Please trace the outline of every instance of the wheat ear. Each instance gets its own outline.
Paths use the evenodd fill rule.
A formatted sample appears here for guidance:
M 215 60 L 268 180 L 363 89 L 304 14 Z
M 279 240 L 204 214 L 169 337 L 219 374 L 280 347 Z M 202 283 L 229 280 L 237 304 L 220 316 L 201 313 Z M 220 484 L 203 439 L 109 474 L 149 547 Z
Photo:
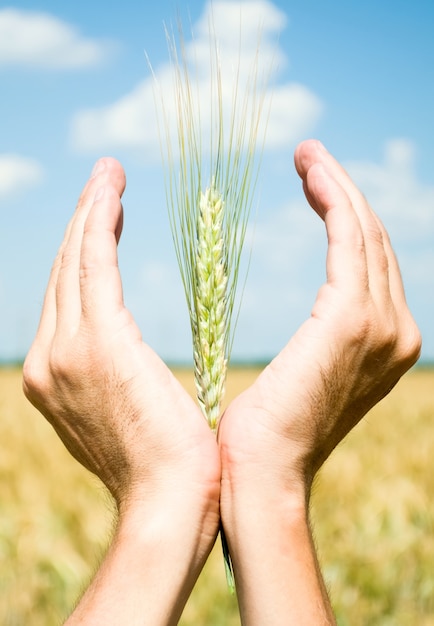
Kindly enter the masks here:
M 227 368 L 226 348 L 227 344 L 227 296 L 226 291 L 228 283 L 226 249 L 223 230 L 224 202 L 221 194 L 212 183 L 200 197 L 197 230 L 197 247 L 195 267 L 196 305 L 192 320 L 194 364 L 195 380 L 198 400 L 203 413 L 214 432 L 217 428 L 221 403 L 224 393 Z

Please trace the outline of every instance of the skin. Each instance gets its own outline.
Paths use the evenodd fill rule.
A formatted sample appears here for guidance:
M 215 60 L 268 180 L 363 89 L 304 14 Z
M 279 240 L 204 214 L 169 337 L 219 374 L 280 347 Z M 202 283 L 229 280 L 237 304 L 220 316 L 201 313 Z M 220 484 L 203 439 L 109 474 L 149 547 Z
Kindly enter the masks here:
M 320 289 L 310 317 L 253 384 L 230 404 L 221 421 L 216 442 L 198 408 L 157 355 L 143 342 L 136 324 L 124 306 L 116 250 L 122 227 L 121 196 L 126 182 L 120 164 L 110 158 L 100 160 L 81 197 L 54 264 L 47 291 L 38 332 L 24 366 L 24 392 L 51 423 L 73 456 L 103 481 L 115 499 L 119 514 L 114 539 L 100 568 L 67 624 L 176 624 L 214 542 L 221 517 L 232 556 L 242 623 L 246 625 L 334 624 L 334 617 L 318 565 L 309 525 L 309 500 L 313 477 L 334 448 L 375 403 L 387 394 L 420 354 L 420 335 L 406 304 L 400 273 L 386 231 L 343 169 L 318 141 L 306 141 L 297 148 L 294 161 L 309 202 L 325 224 L 328 240 L 327 281 Z
M 319 142 L 309 141 L 300 145 L 295 154 L 295 163 L 309 203 L 324 221 L 328 238 L 327 281 L 320 289 L 310 317 L 251 387 L 231 404 L 221 422 L 219 433 L 222 467 L 221 512 L 234 566 L 243 624 L 335 624 L 317 563 L 308 521 L 310 491 L 315 474 L 334 448 L 373 406 L 386 395 L 420 354 L 420 334 L 406 304 L 400 272 L 385 229 L 343 169 Z
M 124 305 L 116 251 L 122 225 L 122 209 L 120 198 L 125 186 L 125 176 L 119 163 L 107 158 L 99 161 L 96 171 L 85 187 L 54 264 L 46 294 L 39 329 L 24 366 L 24 389 L 29 398 L 51 423 L 73 456 L 103 481 L 115 499 L 119 513 L 114 539 L 98 573 L 67 624 L 176 624 L 188 597 L 214 542 L 219 521 L 220 461 L 215 440 L 196 405 L 160 359 L 142 340 L 137 326 Z

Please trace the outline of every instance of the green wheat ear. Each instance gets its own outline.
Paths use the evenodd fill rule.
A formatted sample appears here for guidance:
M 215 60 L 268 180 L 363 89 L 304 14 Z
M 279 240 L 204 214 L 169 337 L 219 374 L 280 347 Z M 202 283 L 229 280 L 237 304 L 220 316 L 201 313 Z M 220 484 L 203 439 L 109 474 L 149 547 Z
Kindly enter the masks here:
M 220 414 L 220 406 L 224 393 L 227 368 L 227 348 L 228 312 L 227 308 L 228 262 L 226 252 L 227 248 L 223 231 L 224 203 L 221 193 L 212 184 L 201 196 L 199 203 L 195 266 L 195 292 L 196 308 L 191 313 L 195 380 L 198 400 L 203 413 L 213 431 L 216 431 Z
M 210 104 L 201 102 L 203 95 L 198 81 L 191 81 L 189 60 L 180 26 L 178 46 L 174 35 L 166 31 L 172 69 L 173 93 L 165 96 L 157 81 L 155 90 L 165 173 L 166 196 L 172 234 L 188 307 L 192 334 L 195 383 L 199 405 L 213 432 L 218 428 L 235 325 L 234 312 L 239 306 L 237 287 L 243 246 L 259 168 L 257 146 L 259 134 L 264 139 L 265 127 L 260 126 L 265 90 L 264 85 L 258 85 L 258 48 L 245 84 L 241 85 L 240 57 L 231 78 L 226 76 L 223 84 L 219 47 L 211 18 L 209 25 L 209 88 Z M 233 576 L 225 536 L 221 531 L 228 583 L 233 590 Z M 175 120 L 171 120 L 169 98 L 176 103 Z M 223 89 L 232 78 L 231 94 Z M 174 136 L 172 132 L 173 123 L 177 126 Z M 223 105 L 230 101 L 229 110 Z

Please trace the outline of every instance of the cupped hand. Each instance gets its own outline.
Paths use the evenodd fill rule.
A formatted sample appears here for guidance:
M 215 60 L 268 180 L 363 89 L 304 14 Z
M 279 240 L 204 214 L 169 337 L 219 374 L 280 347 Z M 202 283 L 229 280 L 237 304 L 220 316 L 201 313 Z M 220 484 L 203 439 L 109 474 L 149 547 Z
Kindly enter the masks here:
M 294 161 L 308 201 L 325 223 L 328 238 L 327 279 L 319 291 L 310 316 L 280 353 L 261 374 L 253 385 L 230 404 L 221 421 L 218 435 L 222 461 L 222 502 L 234 492 L 234 485 L 263 485 L 264 489 L 294 489 L 307 496 L 314 475 L 336 445 L 378 401 L 388 393 L 408 368 L 417 360 L 420 350 L 420 334 L 406 304 L 400 271 L 385 229 L 349 176 L 318 141 L 306 141 L 299 146 Z
M 197 495 L 212 518 L 211 536 L 217 532 L 219 512 L 220 464 L 218 450 L 214 438 L 196 405 L 158 356 L 143 341 L 138 328 L 124 304 L 117 258 L 117 245 L 122 229 L 122 211 L 121 198 L 125 185 L 124 171 L 115 159 L 106 158 L 99 161 L 81 196 L 52 269 L 37 335 L 24 365 L 24 390 L 28 398 L 47 418 L 74 457 L 104 482 L 121 508 L 136 500 L 147 501 L 173 493 L 179 497 Z

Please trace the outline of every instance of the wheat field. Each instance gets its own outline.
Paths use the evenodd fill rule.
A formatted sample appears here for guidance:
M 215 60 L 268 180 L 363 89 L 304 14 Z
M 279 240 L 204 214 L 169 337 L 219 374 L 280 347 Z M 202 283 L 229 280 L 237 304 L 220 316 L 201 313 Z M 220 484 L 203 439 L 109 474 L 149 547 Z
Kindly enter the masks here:
M 334 453 L 326 464 L 316 482 L 312 507 L 312 517 L 319 554 L 340 626 L 425 626 L 434 625 L 434 370 L 418 368 L 408 373 L 388 397 L 376 407 Z M 101 559 L 110 533 L 113 513 L 111 501 L 97 480 L 71 459 L 51 428 L 22 395 L 20 368 L 0 369 L 0 625 L 5 626 L 54 626 L 62 623 Z M 227 591 L 220 547 L 216 545 L 181 619 L 181 626 L 236 626 L 240 625 L 235 598 Z M 249 384 L 258 373 L 254 368 L 235 368 L 229 372 L 227 401 Z M 174 370 L 191 394 L 194 387 L 192 372 L 186 370 Z

